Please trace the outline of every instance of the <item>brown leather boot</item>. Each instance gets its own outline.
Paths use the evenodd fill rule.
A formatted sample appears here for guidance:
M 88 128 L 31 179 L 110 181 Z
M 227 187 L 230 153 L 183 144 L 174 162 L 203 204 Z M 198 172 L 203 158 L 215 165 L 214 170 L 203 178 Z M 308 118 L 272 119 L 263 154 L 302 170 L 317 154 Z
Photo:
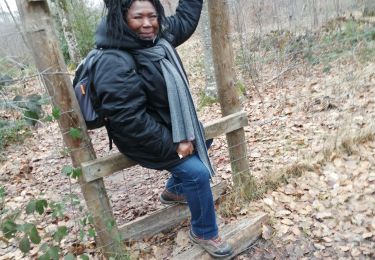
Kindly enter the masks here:
M 187 202 L 185 196 L 181 195 L 182 194 L 177 194 L 170 192 L 166 189 L 161 193 L 160 198 L 161 203 L 166 204 L 178 204 L 176 203 L 183 204 L 187 204 Z

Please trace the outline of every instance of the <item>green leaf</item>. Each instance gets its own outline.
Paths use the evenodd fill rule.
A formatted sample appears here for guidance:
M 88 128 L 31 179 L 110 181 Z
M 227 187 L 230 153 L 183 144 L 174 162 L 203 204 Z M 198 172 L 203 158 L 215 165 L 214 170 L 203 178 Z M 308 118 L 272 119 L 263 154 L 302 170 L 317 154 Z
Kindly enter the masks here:
M 27 214 L 31 214 L 35 212 L 36 206 L 36 202 L 37 201 L 33 200 L 29 202 L 26 207 L 26 212 Z
M 3 233 L 6 239 L 7 237 L 8 239 L 14 237 L 14 235 L 17 231 L 17 224 L 16 224 L 11 220 L 9 219 L 2 223 L 1 228 Z
M 52 210 L 52 217 L 54 218 L 59 217 L 63 217 L 64 215 L 64 205 L 62 203 L 52 202 L 51 204 L 50 202 L 50 207 Z
M 50 247 L 47 252 L 49 254 L 50 258 L 52 258 L 54 260 L 58 260 L 59 258 L 59 249 L 56 247 Z
M 95 237 L 95 230 L 93 228 L 89 228 L 91 229 L 88 229 L 88 236 L 91 237 Z
M 75 168 L 77 169 L 74 169 L 71 177 L 75 179 L 78 179 L 82 174 L 82 170 L 79 168 Z
M 59 108 L 57 107 L 53 107 L 52 112 L 52 114 L 53 118 L 57 120 L 58 119 L 61 117 L 61 112 Z
M 70 136 L 74 139 L 80 139 L 82 134 L 80 129 L 76 128 L 70 128 L 69 133 Z
M 47 115 L 44 120 L 47 122 L 52 122 L 54 118 L 50 115 Z
M 41 241 L 41 237 L 40 237 L 38 232 L 34 224 L 33 226 L 29 232 L 29 234 L 28 232 L 31 242 L 33 242 L 35 244 L 39 244 Z
M 79 205 L 81 201 L 79 197 L 75 194 L 69 194 L 68 196 L 68 200 L 69 198 L 72 205 L 73 203 L 73 206 L 75 206 Z
M 26 122 L 30 125 L 34 125 L 36 124 L 38 119 L 39 119 L 39 116 L 37 112 L 35 111 L 30 110 L 26 110 L 25 112 L 24 110 L 24 114 L 23 112 L 25 119 L 26 117 Z
M 68 254 L 64 256 L 64 260 L 75 260 L 76 259 L 74 255 L 72 253 L 68 253 Z
M 74 169 L 73 167 L 68 165 L 64 165 L 61 172 L 62 172 L 63 175 L 69 176 L 73 173 Z
M 41 200 L 37 200 L 36 203 L 35 208 L 37 212 L 41 215 L 44 213 L 44 207 L 45 209 L 48 205 L 47 201 L 43 199 Z
M 17 230 L 21 232 L 27 233 L 28 234 L 30 230 L 31 230 L 34 225 L 30 223 L 26 223 L 22 225 L 18 225 Z
M 94 222 L 93 217 L 90 213 L 88 217 L 88 221 L 90 224 L 94 224 Z
M 68 230 L 66 226 L 59 226 L 57 230 L 54 234 L 53 237 L 55 241 L 60 242 L 61 242 L 62 239 L 68 234 Z
M 81 240 L 83 240 L 85 236 L 83 229 L 80 229 L 79 234 Z
M 108 231 L 112 231 L 113 228 L 115 224 L 115 220 L 113 219 L 107 219 L 105 222 L 105 224 L 107 228 Z
M 46 252 L 46 253 L 39 257 L 38 260 L 50 260 L 50 256 L 48 252 Z
M 32 94 L 27 96 L 26 95 L 26 100 L 27 100 L 32 103 L 35 104 L 40 104 L 40 100 L 42 99 L 41 95 L 37 94 Z
M 0 200 L 3 200 L 5 198 L 6 194 L 6 192 L 5 187 L 1 186 L 0 189 Z
M 21 240 L 19 244 L 19 246 L 20 250 L 24 253 L 28 253 L 30 250 L 30 243 L 29 239 L 27 235 L 25 235 Z
M 40 251 L 44 252 L 48 252 L 47 251 L 49 247 L 50 246 L 46 243 L 43 243 L 40 247 Z
M 85 254 L 81 255 L 80 254 L 80 259 L 85 260 L 89 260 L 89 257 Z

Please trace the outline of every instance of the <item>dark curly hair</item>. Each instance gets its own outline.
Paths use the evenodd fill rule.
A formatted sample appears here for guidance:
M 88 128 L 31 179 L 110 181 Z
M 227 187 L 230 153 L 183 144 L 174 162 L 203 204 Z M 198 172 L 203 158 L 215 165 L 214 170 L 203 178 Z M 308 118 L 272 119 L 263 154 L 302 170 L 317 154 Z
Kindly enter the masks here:
M 107 9 L 107 23 L 108 33 L 114 36 L 120 35 L 126 30 L 128 30 L 128 27 L 126 23 L 126 18 L 128 10 L 134 1 L 148 1 L 152 3 L 155 8 L 158 15 L 158 21 L 161 29 L 165 19 L 165 14 L 164 9 L 160 1 L 161 0 L 104 0 L 105 5 Z M 158 33 L 161 34 L 162 30 Z

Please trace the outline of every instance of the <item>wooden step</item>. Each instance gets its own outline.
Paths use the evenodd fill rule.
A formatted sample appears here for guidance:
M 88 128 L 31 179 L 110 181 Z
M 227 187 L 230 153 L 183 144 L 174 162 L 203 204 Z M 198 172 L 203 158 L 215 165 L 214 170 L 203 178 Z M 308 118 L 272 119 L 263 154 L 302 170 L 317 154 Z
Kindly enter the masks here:
M 264 213 L 244 219 L 238 221 L 230 224 L 224 227 L 221 232 L 221 236 L 229 242 L 233 247 L 234 253 L 231 257 L 219 259 L 231 259 L 233 258 L 247 249 L 261 236 L 262 232 L 262 225 L 267 223 L 269 219 L 268 215 Z M 175 260 L 190 260 L 200 259 L 198 260 L 214 259 L 204 250 L 198 245 L 193 245 L 192 247 L 173 258 Z
M 157 211 L 150 215 L 138 218 L 119 227 L 120 232 L 123 240 L 128 241 L 136 241 L 156 234 L 160 232 L 171 228 L 181 223 L 190 216 L 190 212 L 187 206 L 179 204 L 180 205 L 167 206 L 161 210 Z M 226 182 L 220 182 L 212 187 L 212 191 L 214 200 L 217 200 L 220 196 L 226 189 L 227 185 Z

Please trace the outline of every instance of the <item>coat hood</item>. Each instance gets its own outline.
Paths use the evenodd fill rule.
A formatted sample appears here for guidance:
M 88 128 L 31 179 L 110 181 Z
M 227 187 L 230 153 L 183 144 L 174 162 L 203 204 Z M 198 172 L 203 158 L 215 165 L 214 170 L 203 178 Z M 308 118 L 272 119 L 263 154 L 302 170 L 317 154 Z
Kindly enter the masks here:
M 114 36 L 109 34 L 107 27 L 106 16 L 100 22 L 97 28 L 95 36 L 95 43 L 97 48 L 101 48 L 106 49 L 110 48 L 126 50 L 132 50 L 152 47 L 157 43 L 158 37 L 154 41 L 148 40 L 142 40 L 133 32 L 126 26 L 122 35 L 114 37 Z

